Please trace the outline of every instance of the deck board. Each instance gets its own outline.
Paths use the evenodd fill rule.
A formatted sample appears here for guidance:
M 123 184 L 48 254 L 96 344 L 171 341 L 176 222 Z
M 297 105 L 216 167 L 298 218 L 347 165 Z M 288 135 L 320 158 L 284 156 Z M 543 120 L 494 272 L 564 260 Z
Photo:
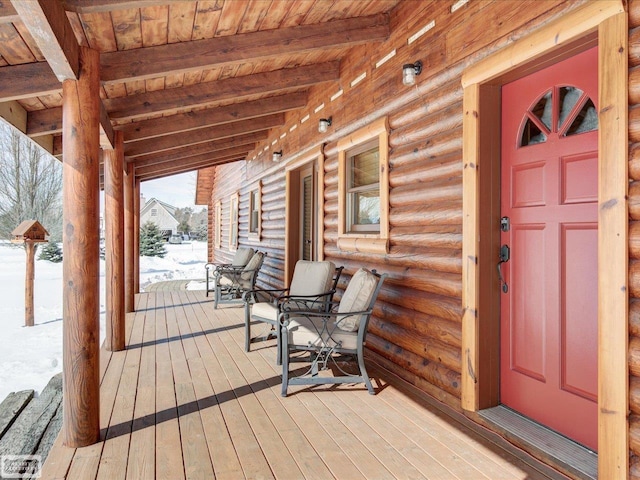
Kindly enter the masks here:
M 156 401 L 156 417 L 155 462 L 156 478 L 160 480 L 180 480 L 185 478 L 178 415 L 169 345 L 169 337 L 167 329 L 167 316 L 164 307 L 166 299 L 164 294 L 156 295 L 158 304 L 163 307 L 156 316 Z
M 156 351 L 155 344 L 158 306 L 155 295 L 148 295 L 147 309 L 143 331 L 142 345 L 140 349 L 140 361 L 131 436 L 130 441 L 126 479 L 155 479 L 155 427 L 156 421 L 155 414 L 156 410 L 155 397 L 156 383 Z
M 234 306 L 213 310 L 213 302 L 198 291 L 159 291 L 137 295 L 137 312 L 127 315 L 127 349 L 122 352 L 101 352 L 101 422 L 103 442 L 76 450 L 64 447 L 58 438 L 44 466 L 43 479 L 105 478 L 156 478 L 163 479 L 214 478 L 221 480 L 244 478 L 307 478 L 311 479 L 422 478 L 442 480 L 471 479 L 546 479 L 541 472 L 424 402 L 400 381 L 381 370 L 375 370 L 377 395 L 370 396 L 363 385 L 292 387 L 287 398 L 280 397 L 280 368 L 275 363 L 275 340 L 261 342 L 249 353 L 244 352 L 243 309 Z

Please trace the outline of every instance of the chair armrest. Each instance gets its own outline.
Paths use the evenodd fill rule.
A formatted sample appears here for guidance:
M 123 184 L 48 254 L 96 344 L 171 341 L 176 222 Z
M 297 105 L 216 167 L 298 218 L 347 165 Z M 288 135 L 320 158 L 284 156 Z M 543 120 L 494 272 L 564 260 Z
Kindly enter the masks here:
M 217 264 L 209 262 L 211 263 L 205 263 L 205 269 L 208 271 L 212 268 L 214 271 L 220 268 L 232 267 L 232 264 Z
M 223 265 L 219 265 L 214 269 L 214 274 L 222 274 L 226 273 L 233 274 L 237 272 L 241 272 L 245 271 L 243 266 Z M 245 270 L 248 272 L 251 270 Z
M 341 312 L 333 311 L 329 312 L 299 309 L 301 310 L 279 311 L 278 320 L 281 326 L 287 327 L 289 324 L 289 318 L 294 317 L 319 318 L 328 323 L 331 319 L 346 318 L 344 317 L 364 315 L 368 316 L 372 314 L 373 310 L 346 312 Z M 334 307 L 340 304 L 336 302 L 331 302 Z M 363 322 L 360 323 L 362 326 Z
M 249 290 L 243 293 L 243 300 L 246 302 L 248 298 L 255 298 L 259 296 L 266 297 L 268 302 L 276 302 L 279 297 L 285 292 L 289 292 L 289 289 L 252 289 L 254 290 Z
M 288 311 L 286 312 L 297 310 L 303 311 L 308 310 L 314 310 L 327 312 L 331 310 L 333 294 L 336 292 L 334 290 L 314 295 L 282 295 L 277 300 L 277 306 L 279 311 Z

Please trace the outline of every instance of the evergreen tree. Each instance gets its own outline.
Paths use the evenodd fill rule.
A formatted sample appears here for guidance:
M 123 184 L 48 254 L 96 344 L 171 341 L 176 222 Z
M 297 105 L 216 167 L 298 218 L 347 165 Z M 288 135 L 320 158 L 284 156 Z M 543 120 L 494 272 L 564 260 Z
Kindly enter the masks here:
M 148 221 L 140 228 L 140 255 L 143 256 L 158 257 L 163 258 L 167 252 L 164 243 L 162 233 L 159 228 L 155 223 Z
M 208 232 L 207 229 L 207 225 L 205 224 L 203 225 L 199 225 L 196 230 L 196 239 L 200 241 L 207 241 Z
M 191 227 L 189 223 L 183 221 L 178 225 L 177 230 L 178 232 L 182 232 L 184 234 L 189 234 L 191 230 Z
M 50 242 L 45 244 L 42 248 L 38 257 L 38 260 L 46 260 L 54 263 L 58 263 L 62 262 L 63 258 L 63 254 L 61 248 L 57 242 Z

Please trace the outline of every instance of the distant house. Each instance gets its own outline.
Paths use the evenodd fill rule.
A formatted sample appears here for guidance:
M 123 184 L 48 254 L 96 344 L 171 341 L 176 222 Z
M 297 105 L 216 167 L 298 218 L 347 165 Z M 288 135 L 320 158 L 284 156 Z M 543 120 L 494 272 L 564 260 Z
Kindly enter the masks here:
M 154 198 L 150 198 L 143 206 L 140 213 L 140 224 L 143 225 L 149 221 L 156 224 L 162 232 L 164 237 L 167 239 L 172 235 L 177 233 L 179 223 L 175 216 L 177 208 Z

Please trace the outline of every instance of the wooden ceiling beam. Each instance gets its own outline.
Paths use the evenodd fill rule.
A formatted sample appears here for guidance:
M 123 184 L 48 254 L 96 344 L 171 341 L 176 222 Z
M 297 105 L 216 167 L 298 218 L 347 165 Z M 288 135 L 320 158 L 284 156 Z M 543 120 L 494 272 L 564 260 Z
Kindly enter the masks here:
M 68 80 L 79 80 L 80 66 L 80 48 L 63 6 L 58 0 L 12 0 L 12 5 L 19 16 L 45 58 L 49 66 L 59 83 Z M 101 146 L 113 148 L 114 144 L 114 134 L 113 129 L 104 106 L 101 101 L 100 106 Z
M 106 148 L 111 149 L 115 148 L 115 132 L 114 130 L 103 102 L 100 99 L 100 144 L 102 148 Z
M 253 149 L 255 145 L 245 145 L 231 148 L 186 158 L 171 162 L 164 162 L 141 166 L 136 165 L 135 170 L 137 174 L 147 172 L 164 171 L 176 167 L 186 167 L 201 166 L 201 165 L 211 161 L 212 158 L 223 158 L 238 157 L 245 158 L 248 153 Z
M 31 137 L 36 137 L 49 134 L 57 134 L 62 132 L 62 108 L 59 107 L 32 111 L 27 113 L 27 129 L 26 134 Z
M 285 121 L 284 113 L 280 113 L 267 116 L 190 131 L 176 134 L 166 135 L 162 137 L 137 141 L 125 144 L 125 156 L 129 158 L 151 153 L 154 152 L 159 152 L 189 145 L 194 145 L 210 141 L 214 139 L 221 139 L 264 130 L 283 125 Z
M 166 134 L 192 130 L 205 127 L 227 123 L 288 111 L 306 106 L 308 96 L 306 91 L 276 96 L 242 103 L 238 103 L 191 112 L 189 112 L 130 123 L 115 128 L 124 132 L 124 137 L 126 142 L 161 136 Z
M 260 62 L 284 55 L 324 50 L 335 47 L 350 46 L 368 42 L 386 40 L 390 34 L 389 17 L 386 13 L 375 15 L 338 20 L 322 23 L 225 36 L 187 42 L 181 42 L 115 52 L 106 52 L 101 55 L 101 80 L 106 83 L 118 83 L 158 77 L 197 70 L 208 69 L 249 62 Z
M 63 0 L 64 10 L 77 13 L 101 13 L 121 9 L 132 9 L 156 6 L 168 5 L 175 2 L 175 0 Z M 20 21 L 20 17 L 9 0 L 0 0 L 0 24 L 7 23 L 14 23 Z M 27 0 L 18 0 L 22 2 Z
M 304 107 L 308 97 L 307 92 L 296 92 L 242 103 L 238 103 L 194 112 L 188 112 L 165 117 L 140 121 L 115 127 L 112 129 L 123 131 L 126 141 L 132 141 L 201 128 L 209 126 L 278 113 Z M 40 136 L 61 133 L 62 129 L 62 107 L 52 108 L 32 111 L 27 113 L 27 135 L 34 138 Z
M 141 167 L 159 163 L 176 161 L 181 159 L 204 154 L 210 154 L 222 150 L 240 146 L 254 145 L 258 142 L 268 138 L 268 131 L 264 130 L 243 135 L 240 135 L 220 140 L 215 140 L 194 145 L 163 151 L 163 152 L 139 156 L 132 160 L 136 165 Z
M 14 23 L 20 21 L 20 17 L 9 0 L 0 0 L 0 24 L 7 23 Z
M 249 96 L 270 94 L 300 88 L 304 88 L 320 83 L 339 79 L 339 61 L 329 62 L 261 73 L 196 84 L 184 87 L 153 91 L 136 95 L 104 100 L 105 105 L 112 119 L 134 119 L 157 113 L 174 113 L 188 106 L 205 105 L 228 100 L 239 100 Z
M 143 181 L 162 178 L 182 173 L 186 173 L 204 168 L 220 165 L 237 161 L 244 160 L 245 156 L 236 156 L 238 157 L 222 158 L 213 158 L 199 166 L 179 167 L 174 169 L 151 172 L 141 175 L 136 174 L 136 177 Z
M 25 64 L 0 67 L 0 101 L 4 102 L 12 100 L 17 100 L 30 97 L 51 95 L 62 91 L 61 84 L 47 62 L 36 62 Z
M 78 13 L 98 13 L 107 12 L 115 10 L 144 8 L 147 7 L 168 5 L 175 2 L 175 0 L 63 0 L 64 5 L 66 10 Z
M 57 0 L 12 0 L 12 5 L 17 12 L 60 83 L 68 79 L 78 80 L 79 76 L 79 45 L 62 4 Z

